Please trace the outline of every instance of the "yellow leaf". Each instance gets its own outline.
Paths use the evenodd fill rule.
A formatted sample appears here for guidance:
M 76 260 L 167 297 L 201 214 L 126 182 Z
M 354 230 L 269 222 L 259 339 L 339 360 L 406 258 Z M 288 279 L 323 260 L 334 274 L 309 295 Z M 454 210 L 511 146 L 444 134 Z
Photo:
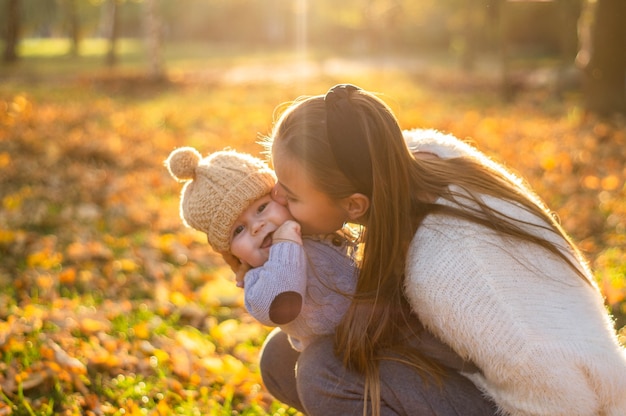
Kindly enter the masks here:
M 167 352 L 161 349 L 154 349 L 152 353 L 152 358 L 153 356 L 157 360 L 157 364 L 162 363 L 163 363 L 169 360 L 170 356 Z
M 557 163 L 556 159 L 553 156 L 549 155 L 551 156 L 544 157 L 541 161 L 541 166 L 544 170 L 549 171 L 553 170 L 556 167 Z
M 226 382 L 238 384 L 250 377 L 250 372 L 241 361 L 229 354 L 225 354 L 219 357 L 215 356 L 211 357 L 206 357 L 201 360 L 200 365 L 211 373 L 218 375 L 223 378 Z
M 594 190 L 598 189 L 600 185 L 600 181 L 597 177 L 592 175 L 588 175 L 587 177 L 586 175 L 582 182 L 585 188 Z
M 616 190 L 619 186 L 620 181 L 618 177 L 614 175 L 610 175 L 602 179 L 601 183 L 602 189 L 609 191 Z
M 200 288 L 198 294 L 199 300 L 205 304 L 213 306 L 241 306 L 243 303 L 243 290 L 236 286 L 232 272 L 228 269 L 224 268 L 224 270 L 219 272 L 215 278 L 209 281 Z
M 200 365 L 211 373 L 214 374 L 221 374 L 223 367 L 223 362 L 221 358 L 217 356 L 207 356 L 200 361 Z
M 80 320 L 80 327 L 81 331 L 88 334 L 93 333 L 102 332 L 106 332 L 110 329 L 110 325 L 109 321 L 98 320 L 91 318 L 84 318 Z
M 54 285 L 54 280 L 52 276 L 48 274 L 42 274 L 37 277 L 37 286 L 42 289 L 47 290 L 53 287 Z
M 66 285 L 71 285 L 75 283 L 77 273 L 75 268 L 73 267 L 63 269 L 59 275 L 59 282 Z
M 133 272 L 137 270 L 138 269 L 138 265 L 137 264 L 134 260 L 125 258 L 127 259 L 120 259 L 113 262 L 114 268 L 117 270 L 125 272 Z
M 196 355 L 203 356 L 214 353 L 216 349 L 215 345 L 209 341 L 200 333 L 188 329 L 184 329 L 177 332 L 176 337 L 176 341 L 187 350 Z
M 133 326 L 133 331 L 134 335 L 140 339 L 145 339 L 143 340 L 150 338 L 150 330 L 149 326 L 147 322 L 142 322 Z
M 49 249 L 44 249 L 44 250 L 30 254 L 27 258 L 27 265 L 30 267 L 38 267 L 47 270 L 60 266 L 63 259 L 63 255 L 57 252 L 53 252 Z
M 2 169 L 8 166 L 11 162 L 11 158 L 9 153 L 7 152 L 1 152 L 0 155 L 0 169 Z
M 231 347 L 243 342 L 253 339 L 256 339 L 262 336 L 262 326 L 256 322 L 247 324 L 235 319 L 228 319 L 210 329 L 210 335 L 218 342 L 220 346 L 227 347 Z
M 0 229 L 0 244 L 10 244 L 14 242 L 16 238 L 16 234 L 13 230 L 8 230 Z
M 179 291 L 175 291 L 170 293 L 170 300 L 174 305 L 178 306 L 182 306 L 187 305 L 188 301 L 185 295 Z
M 198 386 L 202 383 L 203 380 L 201 376 L 197 373 L 192 373 L 189 378 L 189 382 L 191 385 Z

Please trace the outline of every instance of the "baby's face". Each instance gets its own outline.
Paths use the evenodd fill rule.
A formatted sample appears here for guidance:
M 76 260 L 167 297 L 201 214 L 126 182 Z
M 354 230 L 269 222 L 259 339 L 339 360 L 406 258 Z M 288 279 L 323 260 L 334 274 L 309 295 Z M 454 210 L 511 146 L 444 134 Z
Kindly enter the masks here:
M 252 267 L 258 267 L 265 263 L 269 257 L 269 250 L 272 243 L 272 237 L 275 230 L 286 221 L 293 218 L 286 207 L 272 200 L 269 194 L 255 201 L 238 217 L 230 231 L 231 238 L 230 247 L 231 253 L 243 262 L 248 264 Z

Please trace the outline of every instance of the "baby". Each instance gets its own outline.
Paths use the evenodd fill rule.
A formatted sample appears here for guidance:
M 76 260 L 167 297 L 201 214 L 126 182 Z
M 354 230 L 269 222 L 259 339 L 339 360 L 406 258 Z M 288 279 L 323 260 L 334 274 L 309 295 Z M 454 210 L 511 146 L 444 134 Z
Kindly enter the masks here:
M 234 256 L 244 268 L 250 267 L 243 278 L 245 306 L 251 315 L 261 323 L 268 326 L 278 326 L 288 335 L 293 347 L 300 352 L 317 336 L 332 334 L 348 307 L 354 290 L 358 273 L 355 261 L 356 245 L 344 236 L 337 234 L 322 236 L 301 236 L 299 224 L 294 221 L 286 206 L 279 204 L 270 197 L 275 184 L 274 172 L 261 160 L 249 155 L 230 150 L 215 152 L 204 159 L 194 148 L 184 147 L 173 151 L 165 162 L 170 174 L 180 182 L 186 182 L 181 192 L 180 215 L 185 225 L 205 233 L 209 244 L 216 252 Z

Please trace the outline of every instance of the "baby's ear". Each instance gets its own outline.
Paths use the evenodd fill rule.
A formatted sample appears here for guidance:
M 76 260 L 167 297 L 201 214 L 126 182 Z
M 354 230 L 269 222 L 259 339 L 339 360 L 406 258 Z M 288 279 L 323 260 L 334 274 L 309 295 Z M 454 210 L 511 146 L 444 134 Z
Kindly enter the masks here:
M 351 221 L 354 221 L 365 216 L 369 208 L 370 204 L 370 199 L 366 195 L 359 193 L 355 193 L 345 198 L 342 202 L 344 207 L 348 215 L 348 219 Z

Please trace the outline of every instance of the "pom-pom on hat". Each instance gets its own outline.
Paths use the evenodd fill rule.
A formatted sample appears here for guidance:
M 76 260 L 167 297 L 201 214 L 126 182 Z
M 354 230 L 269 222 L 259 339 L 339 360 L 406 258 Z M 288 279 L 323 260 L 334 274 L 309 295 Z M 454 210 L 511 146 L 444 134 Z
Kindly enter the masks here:
M 165 163 L 170 173 L 178 182 L 186 182 L 181 192 L 180 215 L 185 225 L 206 233 L 209 244 L 218 252 L 228 251 L 230 243 L 230 231 L 235 221 L 252 202 L 271 192 L 275 184 L 274 172 L 261 160 L 250 155 L 230 150 L 216 152 L 204 158 L 195 148 L 183 147 L 172 151 Z

